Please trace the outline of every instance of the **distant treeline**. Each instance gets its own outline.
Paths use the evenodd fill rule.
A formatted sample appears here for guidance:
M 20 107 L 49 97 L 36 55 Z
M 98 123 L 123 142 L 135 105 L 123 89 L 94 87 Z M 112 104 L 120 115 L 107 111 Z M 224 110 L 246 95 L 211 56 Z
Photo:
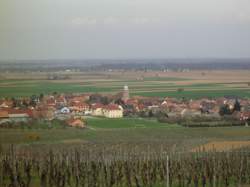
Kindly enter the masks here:
M 113 70 L 119 69 L 120 70 L 141 70 L 145 71 L 150 70 L 172 70 L 176 71 L 187 70 L 208 70 L 239 69 L 250 69 L 250 59 L 125 59 L 114 59 L 110 60 L 106 59 L 101 60 L 97 60 L 91 59 L 93 60 L 33 60 L 11 61 L 0 61 L 0 70 L 3 71 L 47 71 L 45 72 L 52 71 L 73 70 L 77 71 L 108 70 L 112 69 Z

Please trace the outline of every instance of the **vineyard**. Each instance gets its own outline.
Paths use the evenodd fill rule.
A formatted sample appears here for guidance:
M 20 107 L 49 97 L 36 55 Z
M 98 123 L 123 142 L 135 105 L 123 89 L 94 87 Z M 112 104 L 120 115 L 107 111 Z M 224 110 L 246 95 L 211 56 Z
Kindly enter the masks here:
M 100 186 L 105 187 L 161 187 L 196 187 L 201 186 L 216 187 L 241 186 L 250 184 L 250 157 L 248 149 L 226 152 L 198 152 L 194 153 L 188 152 L 172 152 L 163 146 L 157 150 L 150 147 L 141 150 L 137 147 L 125 148 L 121 146 L 114 148 L 100 148 L 96 149 L 95 147 L 86 149 L 86 147 L 76 148 L 69 150 L 57 150 L 29 152 L 29 151 L 21 151 L 13 147 L 0 152 L 0 186 L 17 187 L 34 187 L 38 186 L 47 187 L 62 187 L 81 186 L 96 187 Z

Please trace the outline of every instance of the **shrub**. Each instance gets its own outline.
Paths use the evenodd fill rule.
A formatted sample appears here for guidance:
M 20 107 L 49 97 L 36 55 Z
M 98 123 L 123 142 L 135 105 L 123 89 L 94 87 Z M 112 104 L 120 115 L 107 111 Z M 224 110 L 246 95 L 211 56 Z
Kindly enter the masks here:
M 162 123 L 167 123 L 172 124 L 181 123 L 182 119 L 178 116 L 174 116 L 176 117 L 161 117 L 157 118 L 158 121 Z
M 184 90 L 184 88 L 179 88 L 178 87 L 177 92 L 183 92 Z
M 25 138 L 30 141 L 36 141 L 40 140 L 40 135 L 36 133 L 30 133 L 26 135 Z

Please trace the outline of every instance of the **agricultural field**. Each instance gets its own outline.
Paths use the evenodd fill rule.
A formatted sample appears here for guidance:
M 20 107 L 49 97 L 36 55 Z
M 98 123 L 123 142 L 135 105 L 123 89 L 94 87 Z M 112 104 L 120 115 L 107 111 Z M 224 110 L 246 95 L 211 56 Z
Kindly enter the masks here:
M 18 73 L 2 73 L 0 83 L 0 97 L 8 97 L 29 96 L 42 93 L 46 94 L 55 92 L 60 93 L 115 93 L 120 92 L 125 84 L 129 86 L 131 95 L 147 96 L 152 97 L 173 97 L 180 98 L 184 97 L 189 98 L 212 97 L 232 96 L 246 97 L 250 97 L 250 90 L 249 81 L 250 83 L 249 71 L 239 70 L 231 71 L 233 70 L 217 71 L 201 71 L 179 72 L 165 72 L 151 71 L 147 72 L 137 71 L 122 71 L 106 72 L 102 71 L 98 72 L 57 72 L 55 74 L 67 76 L 69 78 L 65 80 L 48 80 L 48 74 L 40 72 L 32 73 L 33 72 Z
M 74 186 L 136 187 L 141 186 L 161 187 L 165 186 L 174 187 L 184 186 L 193 187 L 211 185 L 232 187 L 250 185 L 249 174 L 249 161 L 250 129 L 246 127 L 191 128 L 159 123 L 155 120 L 145 119 L 133 119 L 129 118 L 117 119 L 95 118 L 87 118 L 88 128 L 84 129 L 71 128 L 57 124 L 51 128 L 45 123 L 43 127 L 39 124 L 29 128 L 1 129 L 0 170 L 1 174 L 0 185 L 4 186 L 16 184 L 17 186 L 23 184 L 30 187 L 43 186 L 63 186 L 67 187 Z M 222 152 L 221 145 L 230 152 Z M 209 152 L 204 152 L 205 148 Z

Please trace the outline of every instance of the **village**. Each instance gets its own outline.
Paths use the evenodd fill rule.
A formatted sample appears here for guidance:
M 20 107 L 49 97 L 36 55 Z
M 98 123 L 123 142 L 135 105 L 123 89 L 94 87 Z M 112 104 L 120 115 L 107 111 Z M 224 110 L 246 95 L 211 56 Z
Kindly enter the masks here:
M 86 123 L 85 118 L 90 116 L 97 117 L 113 118 L 134 117 L 149 118 L 154 117 L 163 122 L 170 123 L 176 123 L 181 120 L 188 119 L 194 119 L 198 118 L 201 122 L 210 119 L 207 121 L 220 121 L 223 116 L 230 116 L 229 120 L 235 120 L 243 123 L 247 126 L 250 118 L 250 100 L 242 98 L 240 99 L 232 96 L 213 99 L 205 98 L 193 100 L 169 98 L 148 97 L 136 96 L 130 97 L 128 86 L 126 84 L 121 92 L 113 95 L 109 94 L 61 94 L 55 93 L 48 95 L 43 95 L 19 98 L 3 99 L 0 100 L 0 126 L 7 124 L 26 122 L 33 120 L 38 120 L 50 122 L 56 119 L 63 121 L 69 126 L 82 128 L 86 127 Z

